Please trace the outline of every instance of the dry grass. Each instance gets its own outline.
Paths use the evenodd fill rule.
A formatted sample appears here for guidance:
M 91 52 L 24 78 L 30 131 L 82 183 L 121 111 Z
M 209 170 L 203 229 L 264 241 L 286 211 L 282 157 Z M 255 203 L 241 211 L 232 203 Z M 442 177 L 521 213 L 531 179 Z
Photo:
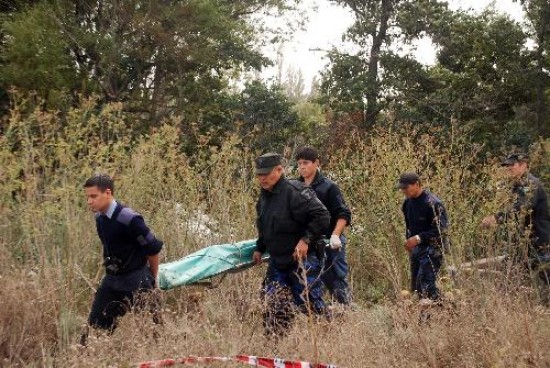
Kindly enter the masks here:
M 454 297 L 441 308 L 433 308 L 429 324 L 420 325 L 418 303 L 399 298 L 399 291 L 407 286 L 407 259 L 402 247 L 404 229 L 400 208 L 402 197 L 394 188 L 396 176 L 403 170 L 417 170 L 424 175 L 427 185 L 445 201 L 451 217 L 452 253 L 447 256 L 448 263 L 457 263 L 482 255 L 500 254 L 504 249 L 496 236 L 479 231 L 480 218 L 502 206 L 504 192 L 498 190 L 498 175 L 493 165 L 480 165 L 480 149 L 468 143 L 467 132 L 457 132 L 441 141 L 434 141 L 434 135 L 416 136 L 414 129 L 398 132 L 380 129 L 367 138 L 352 137 L 348 145 L 332 149 L 323 168 L 339 182 L 355 215 L 354 227 L 349 231 L 351 276 L 358 308 L 332 323 L 309 324 L 304 315 L 298 318 L 289 337 L 276 341 L 263 337 L 259 289 L 264 269 L 254 269 L 231 277 L 214 290 L 180 289 L 164 293 L 166 325 L 155 326 L 149 316 L 127 315 L 112 338 L 94 337 L 86 350 L 74 346 L 87 314 L 94 287 L 99 279 L 100 250 L 92 217 L 86 208 L 81 186 L 84 179 L 96 170 L 116 176 L 116 197 L 143 213 L 151 226 L 166 243 L 165 259 L 175 259 L 205 245 L 254 237 L 254 204 L 258 191 L 251 173 L 254 152 L 249 152 L 238 138 L 228 136 L 222 148 L 209 148 L 207 136 L 196 140 L 204 144 L 191 159 L 180 154 L 181 144 L 176 122 L 170 122 L 149 136 L 133 139 L 119 106 L 114 105 L 98 111 L 91 101 L 63 118 L 39 111 L 24 115 L 16 110 L 0 137 L 0 261 L 2 270 L 0 294 L 0 358 L 3 366 L 129 366 L 137 361 L 176 356 L 252 354 L 331 362 L 341 367 L 401 366 L 424 367 L 467 367 L 550 366 L 548 343 L 550 336 L 550 311 L 539 306 L 536 293 L 515 277 L 504 280 L 474 277 L 443 285 Z M 534 153 L 539 163 L 548 163 L 548 151 L 541 146 Z M 536 164 L 534 169 L 549 172 L 547 167 Z

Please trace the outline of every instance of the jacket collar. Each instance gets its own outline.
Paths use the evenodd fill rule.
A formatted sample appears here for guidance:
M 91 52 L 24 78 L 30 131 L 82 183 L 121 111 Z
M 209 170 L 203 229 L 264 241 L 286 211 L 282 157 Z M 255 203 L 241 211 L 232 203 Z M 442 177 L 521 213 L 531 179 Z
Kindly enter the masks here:
M 277 194 L 281 192 L 283 185 L 283 184 L 286 180 L 285 176 L 283 174 L 281 177 L 271 190 L 268 190 L 262 189 L 262 192 L 270 194 Z
M 117 207 L 117 202 L 113 199 L 108 208 L 105 212 L 104 215 L 110 219 L 112 218 Z
M 513 181 L 512 183 L 514 187 L 528 185 L 531 180 L 532 182 L 532 176 L 528 170 L 527 172 L 522 175 L 521 177 L 513 179 Z
M 317 170 L 317 171 L 313 180 L 310 185 L 311 187 L 315 187 L 316 186 L 325 180 L 325 176 L 322 174 L 320 170 Z M 305 182 L 305 180 L 301 175 L 298 179 L 299 181 L 304 182 Z

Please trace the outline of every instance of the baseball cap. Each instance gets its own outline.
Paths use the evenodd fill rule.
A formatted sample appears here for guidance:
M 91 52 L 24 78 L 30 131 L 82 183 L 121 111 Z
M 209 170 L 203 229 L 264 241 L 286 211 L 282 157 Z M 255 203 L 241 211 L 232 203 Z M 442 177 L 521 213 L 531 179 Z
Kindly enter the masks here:
M 507 166 L 512 165 L 518 162 L 528 162 L 529 160 L 529 156 L 525 154 L 510 154 L 502 161 L 501 165 L 503 166 Z
M 418 183 L 420 179 L 419 175 L 413 172 L 407 172 L 400 175 L 397 185 L 398 189 L 405 189 L 407 186 Z

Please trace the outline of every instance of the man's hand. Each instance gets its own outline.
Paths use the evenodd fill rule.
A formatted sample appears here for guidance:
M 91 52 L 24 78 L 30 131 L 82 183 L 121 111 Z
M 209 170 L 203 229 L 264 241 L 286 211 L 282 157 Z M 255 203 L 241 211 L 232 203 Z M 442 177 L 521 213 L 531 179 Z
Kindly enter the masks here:
M 406 240 L 405 247 L 407 251 L 411 252 L 413 248 L 417 246 L 420 242 L 418 236 L 415 236 L 411 237 Z
M 497 224 L 497 220 L 495 216 L 493 215 L 492 215 L 484 218 L 481 223 L 482 227 L 486 228 L 490 228 L 496 226 Z
M 262 263 L 262 253 L 258 251 L 255 251 L 253 254 L 253 260 L 254 264 L 259 265 Z
M 303 260 L 307 258 L 308 248 L 309 248 L 307 244 L 302 240 L 300 240 L 297 245 L 295 249 L 295 251 L 293 255 L 294 259 L 297 261 Z
M 340 238 L 341 237 L 335 234 L 332 234 L 330 239 L 330 243 L 331 249 L 336 250 L 340 249 L 342 247 L 342 243 Z

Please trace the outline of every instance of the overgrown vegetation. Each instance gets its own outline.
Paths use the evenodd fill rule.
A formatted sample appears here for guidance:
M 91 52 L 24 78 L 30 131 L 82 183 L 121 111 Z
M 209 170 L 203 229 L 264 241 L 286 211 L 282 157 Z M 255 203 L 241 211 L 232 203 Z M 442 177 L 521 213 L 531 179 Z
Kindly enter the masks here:
M 354 226 L 349 230 L 351 278 L 358 310 L 346 313 L 338 323 L 323 323 L 312 326 L 301 317 L 290 336 L 276 343 L 262 336 L 259 290 L 263 270 L 255 269 L 229 278 L 215 290 L 183 289 L 164 293 L 167 322 L 163 327 L 153 326 L 147 315 L 124 318 L 121 329 L 110 339 L 93 340 L 86 350 L 73 347 L 87 314 L 92 291 L 100 277 L 100 247 L 81 187 L 85 178 L 95 172 L 107 172 L 116 178 L 115 197 L 143 213 L 154 230 L 165 242 L 164 260 L 173 260 L 207 244 L 254 238 L 254 205 L 258 192 L 253 173 L 254 151 L 247 148 L 236 135 L 224 137 L 220 146 L 209 146 L 207 136 L 197 136 L 201 145 L 192 158 L 182 154 L 184 143 L 176 121 L 168 121 L 153 133 L 135 139 L 118 103 L 99 108 L 90 100 L 63 116 L 37 109 L 27 114 L 15 108 L 0 140 L 0 208 L 3 218 L 0 236 L 2 278 L 0 351 L 5 364 L 25 366 L 125 366 L 138 360 L 190 354 L 205 355 L 248 353 L 328 360 L 343 367 L 416 365 L 421 366 L 520 366 L 549 364 L 545 348 L 550 329 L 548 310 L 539 307 L 536 290 L 527 282 L 511 277 L 457 279 L 453 285 L 445 274 L 444 287 L 450 301 L 440 310 L 434 310 L 430 326 L 418 326 L 418 307 L 409 300 L 401 300 L 400 291 L 407 288 L 407 256 L 402 246 L 404 230 L 400 205 L 402 198 L 394 186 L 398 172 L 417 169 L 425 178 L 427 186 L 443 198 L 452 219 L 451 235 L 453 246 L 446 264 L 456 264 L 480 255 L 500 254 L 501 245 L 478 228 L 480 218 L 502 206 L 507 191 L 498 187 L 499 173 L 492 156 L 480 161 L 479 146 L 468 143 L 468 133 L 457 128 L 454 135 L 433 139 L 438 132 L 423 135 L 411 128 L 395 131 L 377 127 L 369 136 L 351 132 L 346 145 L 328 147 L 323 156 L 323 169 L 340 184 L 355 215 Z M 548 172 L 548 143 L 543 142 L 533 150 L 534 172 Z M 318 337 L 319 350 L 312 346 L 312 334 Z M 159 330 L 160 338 L 155 339 L 153 330 Z
M 522 0 L 525 23 L 518 23 L 491 8 L 480 14 L 450 10 L 446 2 L 395 0 L 331 0 L 352 12 L 356 20 L 344 36 L 354 52 L 330 49 L 327 68 L 308 94 L 300 70 L 282 70 L 283 58 L 278 58 L 279 78 L 275 81 L 260 81 L 259 72 L 273 62 L 261 53 L 265 44 L 282 42 L 304 21 L 302 3 L 297 0 L 132 0 L 110 1 L 21 0 L 0 2 L 0 281 L 0 366 L 43 367 L 129 366 L 139 361 L 173 356 L 251 354 L 326 361 L 345 367 L 383 366 L 454 367 L 549 367 L 550 314 L 531 281 L 510 264 L 500 273 L 442 275 L 445 305 L 432 309 L 429 323 L 419 324 L 421 307 L 402 293 L 408 282 L 408 259 L 403 247 L 402 195 L 394 188 L 397 176 L 406 169 L 420 172 L 428 188 L 441 197 L 450 214 L 452 247 L 446 265 L 502 254 L 517 246 L 508 241 L 511 229 L 481 230 L 480 219 L 509 204 L 508 189 L 497 164 L 503 151 L 530 151 L 533 172 L 550 188 L 550 126 L 547 111 L 550 77 L 550 4 L 543 0 Z M 142 213 L 156 234 L 165 241 L 164 260 L 174 260 L 208 244 L 231 242 L 255 237 L 255 203 L 258 193 L 252 162 L 258 154 L 273 149 L 286 155 L 291 177 L 294 150 L 305 142 L 321 149 L 323 170 L 340 185 L 355 217 L 348 232 L 350 276 L 357 306 L 331 322 L 312 323 L 300 315 L 289 336 L 276 342 L 263 336 L 259 292 L 264 268 L 255 268 L 228 278 L 216 289 L 186 288 L 163 293 L 166 325 L 154 326 L 149 316 L 129 315 L 111 338 L 94 336 L 86 350 L 74 345 L 87 316 L 92 294 L 102 274 L 100 243 L 81 188 L 85 179 L 97 171 L 115 176 L 115 197 Z M 429 37 L 437 51 L 433 66 L 420 64 L 410 51 L 416 41 Z M 284 16 L 286 20 L 273 27 L 269 20 Z

